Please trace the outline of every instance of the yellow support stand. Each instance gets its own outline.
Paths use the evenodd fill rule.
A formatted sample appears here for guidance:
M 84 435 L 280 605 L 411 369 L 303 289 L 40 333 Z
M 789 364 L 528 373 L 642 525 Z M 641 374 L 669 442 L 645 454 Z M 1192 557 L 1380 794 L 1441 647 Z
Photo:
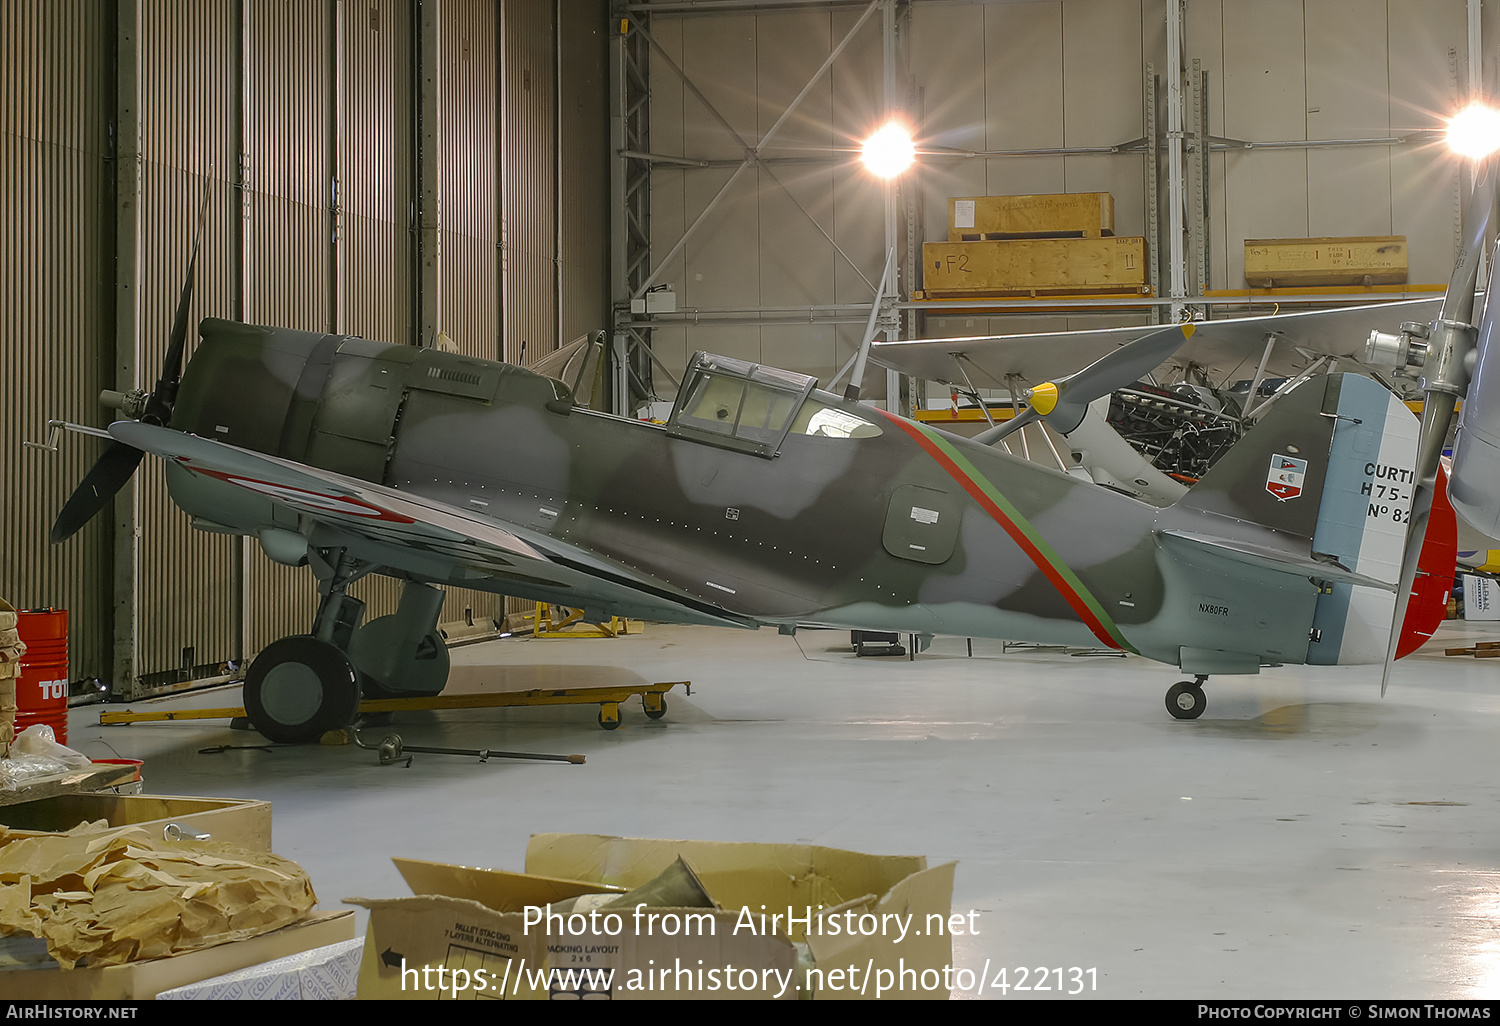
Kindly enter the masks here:
M 613 616 L 607 623 L 589 624 L 582 621 L 583 610 L 559 606 L 538 602 L 533 617 L 533 638 L 611 638 L 643 632 L 643 622 Z M 554 607 L 559 617 L 554 620 L 553 613 Z
M 620 704 L 639 694 L 647 718 L 658 719 L 666 714 L 665 694 L 680 683 L 690 692 L 691 682 L 683 681 L 614 687 L 566 689 L 536 689 L 531 691 L 371 700 L 361 701 L 360 713 L 553 705 L 600 704 L 599 723 L 605 729 L 616 729 L 620 724 Z M 156 712 L 100 712 L 100 725 L 121 725 L 135 723 L 206 719 L 231 719 L 246 716 L 243 706 Z

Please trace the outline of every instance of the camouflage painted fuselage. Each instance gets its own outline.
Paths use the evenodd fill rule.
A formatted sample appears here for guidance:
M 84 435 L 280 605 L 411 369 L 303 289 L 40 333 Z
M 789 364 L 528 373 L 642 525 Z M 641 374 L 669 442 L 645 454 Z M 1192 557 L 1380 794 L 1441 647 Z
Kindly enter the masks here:
M 1307 661 L 1310 626 L 1323 584 L 1196 546 L 1190 537 L 1207 531 L 1241 545 L 1307 550 L 1318 508 L 1314 499 L 1304 514 L 1266 491 L 1260 452 L 1286 446 L 1327 457 L 1330 431 L 1324 394 L 1310 396 L 1243 460 L 1253 468 L 1242 498 L 1230 488 L 1194 489 L 1199 501 L 1164 510 L 990 448 L 815 391 L 802 397 L 829 417 L 860 428 L 842 436 L 790 429 L 772 455 L 742 450 L 712 437 L 574 408 L 564 385 L 514 367 L 430 350 L 210 320 L 184 377 L 172 428 L 382 486 L 548 539 L 680 602 L 689 623 L 719 613 L 728 622 L 875 629 L 1120 648 L 1203 672 L 1253 672 L 1260 664 Z M 392 574 L 588 608 L 592 613 L 662 616 L 660 604 L 636 608 L 615 589 L 597 596 L 525 572 L 394 553 L 389 546 L 358 554 Z M 308 533 L 305 521 L 234 487 L 169 465 L 174 498 L 187 512 L 217 526 L 254 535 L 267 527 Z M 1325 468 L 1316 460 L 1304 487 L 1315 497 Z M 1280 520 L 1273 529 L 1258 515 L 1266 504 Z

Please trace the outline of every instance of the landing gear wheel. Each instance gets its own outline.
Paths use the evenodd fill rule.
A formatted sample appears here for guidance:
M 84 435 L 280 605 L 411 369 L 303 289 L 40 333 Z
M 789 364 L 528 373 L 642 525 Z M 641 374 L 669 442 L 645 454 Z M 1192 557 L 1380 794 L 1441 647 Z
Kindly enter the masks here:
M 358 714 L 361 692 L 358 677 L 348 657 L 334 645 L 305 635 L 284 638 L 268 646 L 256 657 L 247 674 L 243 694 L 247 715 L 253 727 L 272 742 L 293 744 L 316 742 L 324 733 L 348 726 Z
M 1191 681 L 1184 681 L 1171 686 L 1166 695 L 1166 707 L 1173 717 L 1179 719 L 1197 719 L 1206 707 L 1206 697 L 1201 686 Z

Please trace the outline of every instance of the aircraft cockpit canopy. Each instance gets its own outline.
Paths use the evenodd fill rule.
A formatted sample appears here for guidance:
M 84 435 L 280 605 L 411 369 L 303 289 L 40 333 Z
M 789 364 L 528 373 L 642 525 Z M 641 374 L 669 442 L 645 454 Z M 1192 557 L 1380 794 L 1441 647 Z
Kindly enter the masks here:
M 666 429 L 670 434 L 768 458 L 775 457 L 789 433 L 836 438 L 856 438 L 880 435 L 880 427 L 863 417 L 842 409 L 813 395 L 817 378 L 733 359 L 699 352 L 692 359 Z

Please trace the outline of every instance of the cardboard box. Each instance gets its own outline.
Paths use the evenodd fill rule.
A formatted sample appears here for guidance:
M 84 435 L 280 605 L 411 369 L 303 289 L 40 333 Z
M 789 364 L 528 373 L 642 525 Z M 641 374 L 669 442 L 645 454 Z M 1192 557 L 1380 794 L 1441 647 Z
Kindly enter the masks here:
M 363 940 L 350 939 L 279 958 L 244 969 L 157 993 L 157 1000 L 350 1000 L 354 999 Z
M 410 884 L 436 893 L 390 900 L 346 899 L 372 910 L 358 989 L 360 998 L 533 999 L 875 998 L 947 998 L 951 985 L 945 972 L 951 961 L 952 863 L 929 869 L 922 857 L 878 856 L 808 845 L 656 840 L 548 833 L 531 838 L 524 874 L 396 860 Z M 681 857 L 691 868 L 719 909 L 597 906 L 615 896 L 583 899 L 591 908 L 547 917 L 535 898 L 596 893 L 604 887 L 637 889 L 654 881 Z
M 1384 237 L 1334 237 L 1245 240 L 1244 257 L 1246 283 L 1252 287 L 1397 284 L 1407 282 L 1408 270 L 1406 236 Z
M 271 851 L 271 804 L 264 801 L 102 793 L 76 793 L 0 807 L 0 826 L 6 827 L 9 838 L 70 830 L 85 821 L 106 820 L 111 828 L 141 827 L 157 838 L 163 838 L 166 827 L 172 823 L 210 835 L 212 840 L 256 851 Z
M 999 293 L 1026 294 L 1040 293 L 1063 294 L 1100 291 L 1140 293 L 1147 287 L 1146 244 L 1142 237 L 1102 238 L 1024 239 L 1015 240 L 924 244 L 924 293 L 930 297 L 959 297 Z
M 317 913 L 287 927 L 249 939 L 169 957 L 95 969 L 84 968 L 65 970 L 56 967 L 31 969 L 0 970 L 0 992 L 10 999 L 85 1000 L 138 1000 L 154 998 L 160 992 L 311 949 L 354 938 L 354 912 L 347 910 Z
M 1002 238 L 1048 237 L 1100 237 L 1114 234 L 1114 207 L 1112 195 L 1107 193 L 1088 193 L 994 196 L 953 198 L 949 200 L 949 242 L 972 241 Z

